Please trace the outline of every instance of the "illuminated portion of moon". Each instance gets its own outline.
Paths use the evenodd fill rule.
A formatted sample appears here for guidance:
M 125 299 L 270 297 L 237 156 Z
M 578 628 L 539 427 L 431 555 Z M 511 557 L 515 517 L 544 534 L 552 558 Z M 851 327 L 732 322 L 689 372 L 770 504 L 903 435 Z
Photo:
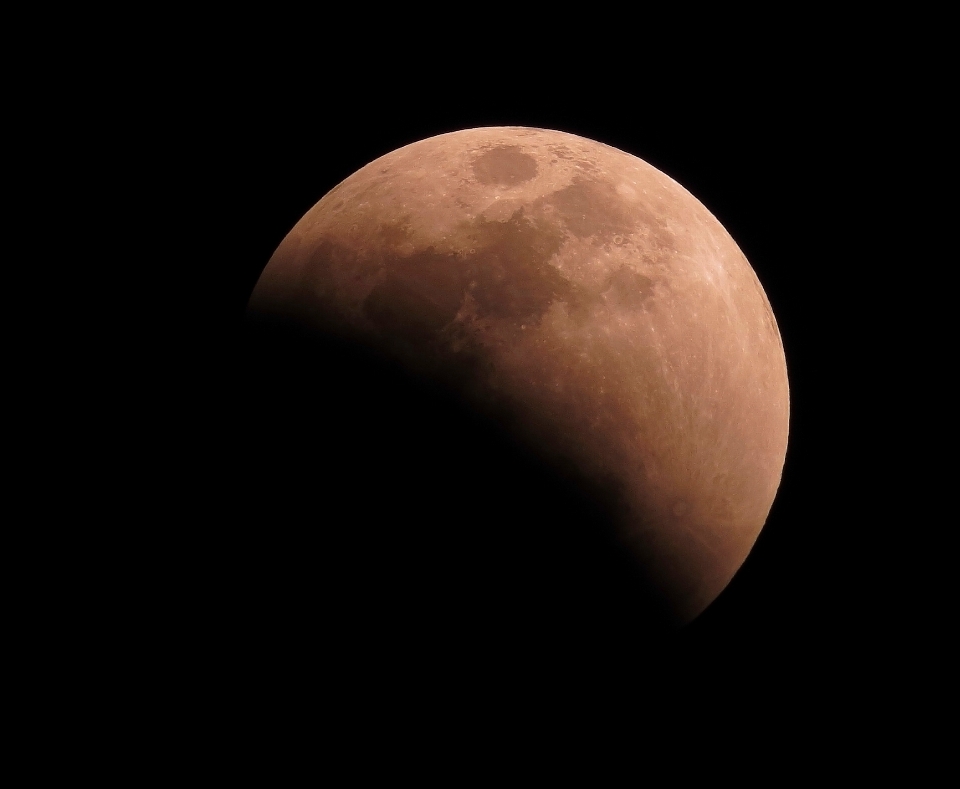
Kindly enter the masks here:
M 735 242 L 708 210 L 676 182 L 636 157 L 603 144 L 556 131 L 513 127 L 464 130 L 416 142 L 375 160 L 335 187 L 292 228 L 265 268 L 249 304 L 256 313 L 277 314 L 382 347 L 421 372 L 452 384 L 475 405 L 506 414 L 527 442 L 615 489 L 618 532 L 679 623 L 691 621 L 720 593 L 746 558 L 767 518 L 779 484 L 787 445 L 789 397 L 784 352 L 771 307 L 755 274 Z

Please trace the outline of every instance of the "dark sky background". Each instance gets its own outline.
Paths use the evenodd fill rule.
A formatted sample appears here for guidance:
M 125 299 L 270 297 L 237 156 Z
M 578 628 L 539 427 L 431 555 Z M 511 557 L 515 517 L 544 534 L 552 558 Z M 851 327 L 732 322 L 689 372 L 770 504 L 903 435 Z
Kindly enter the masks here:
M 539 52 L 482 64 L 426 48 L 404 58 L 385 57 L 376 78 L 342 59 L 288 60 L 276 52 L 195 85 L 170 132 L 188 149 L 192 166 L 177 221 L 186 231 L 171 279 L 186 285 L 186 297 L 164 321 L 172 381 L 168 426 L 184 458 L 178 482 L 209 523 L 192 539 L 197 563 L 183 570 L 198 606 L 189 620 L 213 667 L 237 664 L 223 657 L 242 652 L 285 688 L 325 685 L 370 704 L 432 702 L 458 720 L 453 699 L 474 698 L 479 657 L 457 674 L 443 651 L 445 621 L 464 631 L 468 616 L 444 610 L 407 631 L 390 618 L 419 595 L 445 596 L 444 587 L 405 593 L 387 554 L 408 556 L 394 543 L 367 556 L 346 533 L 375 521 L 374 535 L 395 512 L 377 490 L 390 476 L 350 473 L 381 451 L 368 428 L 358 446 L 337 414 L 303 428 L 304 441 L 277 442 L 269 432 L 291 414 L 267 415 L 284 399 L 262 387 L 270 363 L 256 357 L 242 323 L 246 301 L 273 250 L 304 213 L 336 184 L 376 157 L 428 136 L 475 126 L 522 125 L 567 131 L 620 148 L 649 162 L 682 184 L 716 216 L 744 251 L 770 299 L 783 338 L 791 387 L 791 437 L 780 491 L 756 546 L 730 585 L 700 618 L 665 643 L 581 632 L 551 670 L 548 665 L 566 634 L 536 645 L 522 676 L 512 674 L 506 657 L 491 658 L 505 675 L 500 687 L 535 687 L 551 700 L 588 697 L 586 688 L 605 687 L 609 704 L 650 704 L 671 698 L 683 710 L 715 697 L 718 710 L 740 705 L 773 722 L 800 709 L 867 717 L 910 684 L 901 678 L 878 693 L 867 668 L 896 644 L 920 644 L 924 639 L 903 594 L 915 571 L 889 572 L 874 562 L 877 518 L 865 515 L 858 502 L 876 496 L 855 473 L 864 429 L 858 393 L 865 358 L 854 351 L 862 332 L 846 304 L 857 256 L 858 194 L 869 189 L 858 156 L 864 93 L 846 89 L 850 78 L 828 77 L 797 56 L 763 66 L 760 54 L 679 72 L 657 58 L 598 50 L 545 64 Z M 356 421 L 371 404 L 350 389 L 329 396 Z M 341 358 L 334 369 L 380 387 L 391 373 L 362 373 Z M 332 542 L 305 537 L 319 520 L 339 534 Z M 443 549 L 419 546 L 441 564 Z M 422 654 L 411 631 L 430 646 Z

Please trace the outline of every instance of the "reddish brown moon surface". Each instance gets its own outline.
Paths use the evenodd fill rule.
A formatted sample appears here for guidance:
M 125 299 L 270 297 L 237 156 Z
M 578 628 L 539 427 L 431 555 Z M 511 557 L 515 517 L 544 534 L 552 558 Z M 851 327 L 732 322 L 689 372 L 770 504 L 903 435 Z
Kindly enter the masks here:
M 253 313 L 277 314 L 377 346 L 424 376 L 441 378 L 474 405 L 505 416 L 526 443 L 616 490 L 615 520 L 619 539 L 668 605 L 675 623 L 690 622 L 720 593 L 746 558 L 766 520 L 779 484 L 787 446 L 789 398 L 784 352 L 772 310 L 757 277 L 735 242 L 710 212 L 679 184 L 638 158 L 603 144 L 557 131 L 510 127 L 463 130 L 412 143 L 367 165 L 334 188 L 302 218 L 281 243 L 262 274 L 249 304 Z

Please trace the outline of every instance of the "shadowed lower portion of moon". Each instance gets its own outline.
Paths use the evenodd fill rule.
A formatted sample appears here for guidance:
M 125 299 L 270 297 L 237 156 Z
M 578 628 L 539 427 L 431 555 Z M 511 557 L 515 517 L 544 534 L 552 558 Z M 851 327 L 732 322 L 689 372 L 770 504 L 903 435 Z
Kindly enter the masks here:
M 757 278 L 735 243 L 712 215 L 683 188 L 639 159 L 607 146 L 563 133 L 521 127 L 459 131 L 408 145 L 371 163 L 333 189 L 290 231 L 265 269 L 250 301 L 273 391 L 274 435 L 297 436 L 297 423 L 339 423 L 325 434 L 299 429 L 314 442 L 288 470 L 290 496 L 316 495 L 316 527 L 334 517 L 346 519 L 336 530 L 347 542 L 388 558 L 369 578 L 392 579 L 394 589 L 426 589 L 479 611 L 528 610 L 526 626 L 587 609 L 599 622 L 601 609 L 661 627 L 690 622 L 721 592 L 750 551 L 774 500 L 786 454 L 788 391 L 783 349 L 772 312 Z M 335 516 L 323 500 L 333 488 L 358 497 L 353 514 Z M 339 469 L 336 474 L 303 474 L 303 456 Z M 362 503 L 387 499 L 395 505 L 366 515 Z M 404 587 L 389 556 L 409 568 Z M 575 579 L 592 578 L 590 590 Z

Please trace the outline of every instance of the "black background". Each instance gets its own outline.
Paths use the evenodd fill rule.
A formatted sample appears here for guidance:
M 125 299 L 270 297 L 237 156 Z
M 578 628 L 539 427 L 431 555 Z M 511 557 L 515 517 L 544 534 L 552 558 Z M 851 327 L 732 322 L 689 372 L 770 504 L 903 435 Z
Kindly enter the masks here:
M 240 729 L 265 715 L 283 719 L 286 732 L 321 709 L 363 732 L 371 717 L 402 727 L 426 711 L 434 728 L 476 727 L 492 716 L 503 727 L 586 726 L 571 710 L 588 709 L 606 719 L 671 710 L 664 726 L 720 732 L 737 712 L 772 737 L 787 720 L 816 719 L 815 747 L 840 747 L 847 728 L 871 725 L 915 693 L 933 641 L 917 615 L 918 553 L 905 545 L 897 563 L 876 477 L 862 472 L 875 429 L 861 390 L 887 330 L 866 326 L 861 302 L 873 300 L 877 249 L 863 240 L 878 221 L 870 206 L 879 185 L 863 137 L 886 114 L 887 75 L 852 68 L 831 36 L 817 28 L 815 51 L 741 33 L 707 48 L 666 31 L 657 53 L 641 45 L 625 21 L 616 43 L 576 47 L 571 29 L 532 41 L 501 31 L 489 38 L 381 33 L 358 42 L 347 29 L 326 32 L 312 47 L 295 47 L 275 31 L 234 42 L 213 64 L 170 82 L 161 73 L 139 177 L 172 190 L 142 225 L 158 253 L 156 295 L 142 319 L 148 329 L 137 388 L 144 395 L 132 443 L 151 471 L 130 475 L 129 495 L 149 525 L 149 558 L 129 563 L 129 573 L 151 578 L 147 618 L 171 690 L 188 705 Z M 331 366 L 306 374 L 297 354 L 317 350 L 256 337 L 244 325 L 244 308 L 263 266 L 288 231 L 327 191 L 366 163 L 404 144 L 459 128 L 518 124 L 564 131 L 606 143 L 644 159 L 683 185 L 719 219 L 750 260 L 771 302 L 784 341 L 791 392 L 790 438 L 781 487 L 757 544 L 730 585 L 698 620 L 666 640 L 629 632 L 629 610 L 601 561 L 588 578 L 601 585 L 572 631 L 552 620 L 545 635 L 533 637 L 506 598 L 495 601 L 507 623 L 471 607 L 470 582 L 483 576 L 478 563 L 448 564 L 442 541 L 462 516 L 474 524 L 521 494 L 515 489 L 474 512 L 452 517 L 459 502 L 476 500 L 469 474 L 481 475 L 479 487 L 516 482 L 474 458 L 459 477 L 447 461 L 470 442 L 450 439 L 460 430 L 485 446 L 483 458 L 533 476 L 546 472 L 507 452 L 485 425 L 466 422 L 438 392 L 418 390 L 394 370 L 341 348 L 322 347 Z M 432 499 L 431 473 L 446 485 L 414 547 L 385 524 L 402 524 Z M 534 498 L 555 493 L 564 509 L 563 482 L 539 479 Z M 433 568 L 429 584 L 397 570 L 398 558 L 418 569 Z M 418 604 L 424 614 L 409 627 L 401 613 Z M 426 492 L 413 503 L 401 495 L 411 484 Z M 411 438 L 437 451 L 403 452 Z M 561 607 L 577 604 L 570 589 L 557 592 Z M 538 543 L 535 531 L 521 547 L 530 554 Z M 499 531 L 482 557 L 495 557 Z

